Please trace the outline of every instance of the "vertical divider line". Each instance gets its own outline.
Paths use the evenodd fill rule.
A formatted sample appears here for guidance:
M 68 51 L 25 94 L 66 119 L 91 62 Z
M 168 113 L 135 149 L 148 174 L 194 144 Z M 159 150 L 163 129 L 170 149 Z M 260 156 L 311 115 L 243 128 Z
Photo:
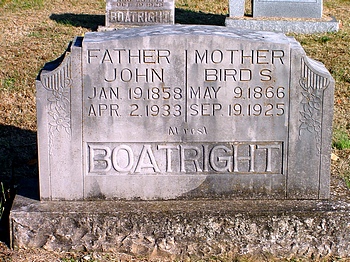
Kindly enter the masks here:
M 287 119 L 287 136 L 286 134 L 284 149 L 283 153 L 283 157 L 285 160 L 281 162 L 285 164 L 283 172 L 286 174 L 285 183 L 285 199 L 296 197 L 291 195 L 289 191 L 289 182 L 290 178 L 289 169 L 289 162 L 287 157 L 284 157 L 284 154 L 288 155 L 289 154 L 290 144 L 289 146 L 290 141 L 291 123 L 291 109 L 295 110 L 294 109 L 291 105 L 291 99 L 292 95 L 298 95 L 296 94 L 292 94 L 291 87 L 294 83 L 292 80 L 292 73 L 291 75 L 292 70 L 300 70 L 297 67 L 298 62 L 294 60 L 294 54 L 291 49 L 288 50 L 289 58 L 289 67 L 290 69 L 288 73 L 288 89 L 286 94 L 287 96 L 287 105 L 288 111 L 286 115 Z M 301 65 L 301 78 L 303 73 L 302 67 L 302 64 Z M 294 92 L 298 93 L 299 89 L 298 89 Z M 300 84 L 299 86 L 296 88 L 300 88 Z M 302 59 L 301 62 L 302 63 Z
M 188 114 L 187 109 L 188 103 L 187 98 L 188 100 L 188 64 L 187 66 L 188 60 L 188 51 L 186 48 L 185 53 L 185 70 L 184 75 L 185 79 L 184 80 L 185 90 L 184 95 L 185 95 L 184 99 L 185 107 L 184 113 L 185 111 L 185 123 L 189 122 L 188 121 Z

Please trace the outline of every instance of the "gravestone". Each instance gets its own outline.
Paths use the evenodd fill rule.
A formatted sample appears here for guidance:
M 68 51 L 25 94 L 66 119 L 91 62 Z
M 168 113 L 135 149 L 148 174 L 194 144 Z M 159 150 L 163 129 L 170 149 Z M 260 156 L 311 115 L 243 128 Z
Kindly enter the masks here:
M 323 5 L 322 0 L 253 0 L 252 11 L 254 17 L 268 17 L 301 18 L 321 18 L 322 16 Z
M 174 24 L 174 12 L 175 8 L 174 4 L 174 0 L 106 0 L 106 17 L 105 24 L 107 28 L 114 27 L 117 25 L 145 25 L 168 24 Z
M 334 81 L 323 65 L 307 57 L 303 49 L 296 40 L 279 33 L 261 32 L 206 26 L 170 26 L 148 27 L 97 33 L 88 33 L 74 40 L 64 55 L 56 61 L 46 64 L 36 80 L 40 182 L 41 200 L 84 200 L 107 199 L 114 200 L 217 199 L 227 198 L 254 199 L 327 199 L 329 195 L 330 163 Z
M 252 6 L 252 16 L 244 16 L 245 1 L 238 0 L 229 0 L 229 6 L 230 10 L 229 15 L 225 21 L 226 26 L 229 27 L 252 30 L 258 30 L 279 32 L 288 33 L 299 33 L 308 34 L 330 32 L 336 32 L 339 30 L 340 24 L 333 16 L 322 16 L 323 8 L 322 0 L 251 0 Z
M 329 193 L 331 133 L 334 81 L 323 65 L 307 57 L 303 49 L 297 41 L 282 34 L 206 26 L 185 26 L 164 25 L 87 34 L 74 40 L 62 57 L 44 66 L 36 81 L 40 188 L 41 201 L 16 195 L 10 215 L 11 245 L 16 248 L 41 248 L 60 251 L 108 251 L 134 255 L 138 257 L 185 260 L 195 257 L 208 258 L 241 254 L 261 255 L 263 251 L 275 256 L 312 257 L 347 256 L 350 246 L 349 219 L 350 203 L 342 196 Z M 49 201 L 45 200 L 97 200 L 93 201 Z
M 235 0 L 233 1 L 229 1 L 229 16 L 232 17 L 243 17 L 245 12 L 245 0 Z

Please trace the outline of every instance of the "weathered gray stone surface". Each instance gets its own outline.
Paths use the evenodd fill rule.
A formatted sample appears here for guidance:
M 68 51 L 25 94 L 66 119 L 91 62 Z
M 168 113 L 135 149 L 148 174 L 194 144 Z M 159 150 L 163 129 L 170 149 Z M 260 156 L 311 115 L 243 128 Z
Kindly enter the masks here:
M 252 9 L 253 17 L 278 17 L 301 18 L 321 18 L 323 9 L 323 0 L 253 0 Z M 235 1 L 231 0 L 229 1 Z
M 230 0 L 229 3 L 229 13 L 230 17 L 243 17 L 245 12 L 245 0 Z
M 143 199 L 147 200 L 204 198 L 211 199 L 235 198 L 252 199 L 325 199 L 329 197 L 330 154 L 334 80 L 323 65 L 307 57 L 299 42 L 282 34 L 206 26 L 160 26 L 139 28 L 99 33 L 87 33 L 84 38 L 75 39 L 65 55 L 57 61 L 46 65 L 37 80 L 38 130 L 40 177 L 40 192 L 42 200 L 109 199 Z
M 235 28 L 253 30 L 270 31 L 286 33 L 296 33 L 309 34 L 329 32 L 337 32 L 339 29 L 339 22 L 334 18 L 328 21 L 298 21 L 276 20 L 271 20 L 263 19 L 265 20 L 253 19 L 237 19 L 233 17 L 227 17 L 225 21 L 226 26 Z
M 105 24 L 107 28 L 114 27 L 118 25 L 140 25 L 145 26 L 145 25 L 168 24 L 174 24 L 175 18 L 175 7 L 174 0 L 106 0 L 106 17 Z
M 315 259 L 331 255 L 335 257 L 350 257 L 350 202 L 338 200 L 322 201 L 289 200 L 279 201 L 272 200 L 242 201 L 229 200 L 212 201 L 181 201 L 129 202 L 121 201 L 41 202 L 17 196 L 11 214 L 11 227 L 12 247 L 17 248 L 25 248 L 40 247 L 48 250 L 65 251 L 81 250 L 86 251 L 113 251 L 142 256 L 183 259 L 190 257 L 207 257 L 235 254 L 272 254 L 273 256 L 311 258 Z

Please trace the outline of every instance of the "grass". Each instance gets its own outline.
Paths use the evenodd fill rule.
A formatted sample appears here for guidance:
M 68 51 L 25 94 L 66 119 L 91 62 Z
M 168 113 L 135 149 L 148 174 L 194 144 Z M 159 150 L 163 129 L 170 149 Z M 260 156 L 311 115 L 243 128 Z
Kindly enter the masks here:
M 21 9 L 40 9 L 44 7 L 44 0 L 5 0 L 1 0 L 0 5 L 0 7 L 4 7 L 8 8 L 12 10 Z
M 2 86 L 2 90 L 9 91 L 14 90 L 15 88 L 15 86 L 16 78 L 12 77 L 9 77 L 1 81 L 4 82 L 0 85 Z
M 350 139 L 347 133 L 343 130 L 335 130 L 333 136 L 333 147 L 339 150 L 350 149 Z
M 6 203 L 7 201 L 6 190 L 4 186 L 3 182 L 0 182 L 0 219 L 1 219 L 3 214 L 5 210 Z
M 350 171 L 347 171 L 349 172 L 345 172 L 343 175 L 343 178 L 347 187 L 350 188 Z
M 6 194 L 8 190 L 4 185 L 10 184 L 14 177 L 16 182 L 24 177 L 37 178 L 36 153 L 36 140 L 35 79 L 39 71 L 46 62 L 54 60 L 62 54 L 71 40 L 75 37 L 96 29 L 98 25 L 104 25 L 105 0 L 0 0 L 0 112 L 0 161 L 1 203 L 0 210 L 3 210 Z M 335 88 L 333 153 L 339 156 L 339 160 L 332 162 L 332 179 L 342 179 L 350 189 L 350 109 L 350 19 L 349 14 L 350 0 L 324 0 L 324 13 L 334 15 L 337 19 L 342 21 L 342 27 L 339 32 L 310 35 L 293 35 L 303 46 L 308 56 L 324 63 L 333 76 L 336 82 Z M 176 0 L 176 22 L 187 24 L 200 24 L 223 25 L 224 20 L 228 13 L 228 0 Z M 65 256 L 61 261 L 84 261 L 82 256 Z M 241 258 L 236 261 L 255 261 L 251 258 Z M 215 261 L 226 261 L 222 258 L 215 258 Z M 303 261 L 298 259 L 283 261 Z M 28 252 L 22 256 L 29 256 Z

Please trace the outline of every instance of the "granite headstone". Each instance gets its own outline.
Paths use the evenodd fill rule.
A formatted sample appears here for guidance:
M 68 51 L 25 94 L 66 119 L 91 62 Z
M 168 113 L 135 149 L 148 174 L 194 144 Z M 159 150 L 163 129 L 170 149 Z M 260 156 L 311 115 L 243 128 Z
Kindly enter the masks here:
M 117 25 L 143 25 L 170 24 L 174 24 L 174 15 L 175 9 L 174 0 L 106 0 L 106 18 L 105 23 L 107 28 L 109 27 L 113 27 Z
M 321 18 L 322 16 L 323 5 L 322 0 L 253 0 L 252 11 L 254 17 L 274 17 L 297 18 Z
M 245 0 L 233 0 L 229 1 L 229 16 L 232 17 L 243 17 L 245 12 Z
M 334 17 L 327 15 L 322 15 L 323 11 L 322 0 L 251 0 L 252 6 L 252 16 L 244 16 L 245 1 L 237 0 L 229 0 L 229 6 L 230 10 L 229 15 L 225 20 L 225 25 L 228 27 L 251 30 L 268 31 L 287 33 L 312 34 L 316 33 L 335 32 L 339 30 L 341 24 Z
M 329 195 L 330 163 L 334 82 L 331 76 L 322 64 L 307 57 L 303 49 L 296 40 L 279 33 L 261 32 L 209 26 L 183 26 L 165 25 L 95 33 L 88 33 L 75 39 L 61 58 L 46 65 L 37 78 L 37 99 L 40 187 L 41 200 L 124 199 L 195 199 L 199 198 L 288 199 L 327 199 Z

